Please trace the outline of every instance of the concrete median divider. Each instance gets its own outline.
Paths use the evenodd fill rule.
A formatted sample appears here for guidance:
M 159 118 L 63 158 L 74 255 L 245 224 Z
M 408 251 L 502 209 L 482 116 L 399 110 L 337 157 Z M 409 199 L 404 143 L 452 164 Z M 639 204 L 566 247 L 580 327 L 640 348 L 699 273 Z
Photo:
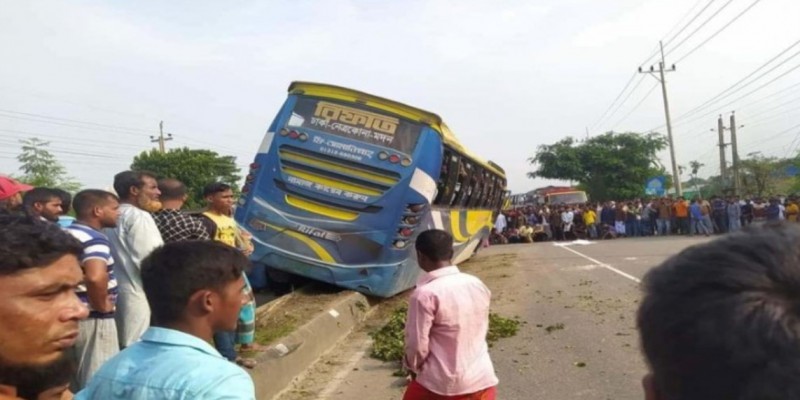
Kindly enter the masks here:
M 272 400 L 289 387 L 294 379 L 298 377 L 321 356 L 330 350 L 364 320 L 370 308 L 368 300 L 364 295 L 357 292 L 347 291 L 338 296 L 329 303 L 321 306 L 319 311 L 304 321 L 299 321 L 300 325 L 289 334 L 270 343 L 267 351 L 256 356 L 258 364 L 254 369 L 249 371 L 255 384 L 257 400 Z M 257 314 L 262 315 L 271 312 L 280 312 L 281 307 L 299 299 L 290 294 L 260 307 Z

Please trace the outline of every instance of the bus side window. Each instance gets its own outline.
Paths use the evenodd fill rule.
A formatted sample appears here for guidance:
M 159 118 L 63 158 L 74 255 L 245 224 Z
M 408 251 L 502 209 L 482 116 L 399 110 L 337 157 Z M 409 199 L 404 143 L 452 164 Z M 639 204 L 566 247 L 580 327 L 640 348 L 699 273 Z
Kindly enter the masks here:
M 493 198 L 493 208 L 500 208 L 501 206 L 502 188 L 501 183 L 501 179 L 497 179 L 495 183 L 495 188 Z
M 483 176 L 483 186 L 481 194 L 478 205 L 479 207 L 484 209 L 488 208 L 488 204 L 489 192 L 491 184 L 491 176 L 488 171 L 484 171 Z
M 479 202 L 483 188 L 483 179 L 484 171 L 482 167 L 476 165 L 475 170 L 471 178 L 471 185 L 473 189 L 469 199 L 466 205 L 469 208 L 476 208 Z
M 472 183 L 472 177 L 474 174 L 475 169 L 472 163 L 468 162 L 464 162 L 464 174 L 460 174 L 460 178 L 461 188 L 459 195 L 454 202 L 458 207 L 462 208 L 466 206 L 468 200 L 472 193 L 474 189 L 474 185 Z
M 457 163 L 457 168 L 454 170 L 458 171 L 455 177 L 455 183 L 453 195 L 449 200 L 447 204 L 450 208 L 457 204 L 457 200 L 461 192 L 462 186 L 462 176 L 466 174 L 465 167 L 465 162 L 463 159 L 459 159 Z M 455 155 L 454 158 L 458 158 Z
M 444 182 L 444 188 L 441 192 L 437 202 L 435 204 L 440 205 L 449 206 L 457 193 L 458 189 L 457 182 L 458 184 L 459 157 L 450 151 L 446 151 L 443 163 L 447 163 L 447 175 L 441 175 L 440 180 Z
M 495 209 L 494 198 L 496 182 L 496 176 L 492 174 L 491 178 L 491 182 L 489 184 L 488 192 L 486 202 L 487 200 L 487 207 L 491 209 Z
M 437 196 L 433 203 L 438 205 L 442 203 L 442 199 L 448 196 L 448 185 L 450 168 L 450 162 L 451 154 L 449 151 L 445 150 L 443 154 L 441 170 L 438 182 L 437 183 Z

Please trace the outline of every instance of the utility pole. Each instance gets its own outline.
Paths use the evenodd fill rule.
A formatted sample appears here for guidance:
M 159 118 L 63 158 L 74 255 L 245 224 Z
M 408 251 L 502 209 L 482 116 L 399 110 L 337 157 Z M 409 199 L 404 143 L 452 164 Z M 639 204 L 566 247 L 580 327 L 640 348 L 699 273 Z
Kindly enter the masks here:
M 741 195 L 740 190 L 740 176 L 739 174 L 740 162 L 738 154 L 737 139 L 736 132 L 737 128 L 735 118 L 735 113 L 733 110 L 730 117 L 731 144 L 732 148 L 733 170 L 733 175 L 734 195 L 739 196 Z
M 168 133 L 165 139 L 163 128 L 163 121 L 160 121 L 159 126 L 160 133 L 159 137 L 150 136 L 151 143 L 159 142 L 159 149 L 160 153 L 166 153 L 165 142 L 173 139 L 172 134 Z
M 676 71 L 674 63 L 670 70 L 665 70 L 665 64 L 663 46 L 663 42 L 660 41 L 661 60 L 658 67 L 659 77 L 655 77 L 655 72 L 653 66 L 650 67 L 650 71 L 643 71 L 641 67 L 639 67 L 639 73 L 648 73 L 661 83 L 667 130 L 671 161 L 673 180 L 677 195 L 682 197 L 682 191 L 681 178 L 678 172 L 677 163 L 675 155 L 675 150 L 672 132 L 671 120 L 667 92 L 665 76 L 665 72 L 672 72 Z
M 725 158 L 725 148 L 726 144 L 724 141 L 724 128 L 723 122 L 722 115 L 719 115 L 718 120 L 718 125 L 719 145 L 718 143 L 720 158 L 720 174 L 721 180 L 725 185 L 727 181 L 726 166 L 727 166 Z

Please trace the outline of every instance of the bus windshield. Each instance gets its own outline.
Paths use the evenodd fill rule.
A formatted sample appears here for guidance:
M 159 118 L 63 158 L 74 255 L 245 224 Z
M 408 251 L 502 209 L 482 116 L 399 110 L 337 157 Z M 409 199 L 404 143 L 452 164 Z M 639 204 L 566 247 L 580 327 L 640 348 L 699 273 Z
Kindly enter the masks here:
M 586 193 L 582 191 L 578 191 L 574 192 L 554 193 L 548 195 L 548 204 L 565 204 L 570 205 L 584 203 L 588 200 Z
M 413 152 L 423 127 L 421 124 L 414 123 L 359 104 L 351 103 L 342 103 L 326 99 L 325 100 L 309 97 L 299 96 L 288 122 L 289 127 L 312 129 L 326 133 L 392 149 L 408 154 Z

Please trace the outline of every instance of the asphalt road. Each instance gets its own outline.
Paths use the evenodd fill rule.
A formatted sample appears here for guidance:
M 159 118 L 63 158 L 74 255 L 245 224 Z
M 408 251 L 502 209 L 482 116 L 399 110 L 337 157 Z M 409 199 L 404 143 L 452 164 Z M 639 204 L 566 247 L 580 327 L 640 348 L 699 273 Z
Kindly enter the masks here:
M 640 298 L 639 281 L 648 270 L 684 248 L 708 240 L 699 238 L 668 237 L 663 238 L 621 239 L 583 245 L 574 243 L 564 246 L 545 243 L 497 246 L 484 250 L 461 268 L 482 278 L 493 292 L 493 311 L 505 316 L 516 316 L 526 322 L 515 337 L 501 340 L 490 350 L 499 380 L 498 398 L 507 400 L 554 399 L 643 399 L 640 381 L 647 369 L 640 353 L 634 315 Z M 395 366 L 368 358 L 369 340 L 365 330 L 353 334 L 336 349 L 321 359 L 281 400 L 356 398 L 361 399 L 402 399 L 404 379 L 392 376 Z

